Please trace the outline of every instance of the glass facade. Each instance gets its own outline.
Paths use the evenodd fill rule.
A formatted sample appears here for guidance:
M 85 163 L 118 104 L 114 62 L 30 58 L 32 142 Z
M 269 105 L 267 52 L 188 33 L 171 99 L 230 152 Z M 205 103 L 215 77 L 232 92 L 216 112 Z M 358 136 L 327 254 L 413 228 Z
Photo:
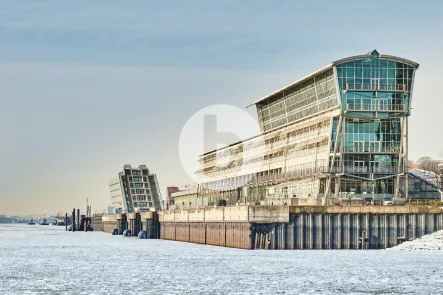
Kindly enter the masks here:
M 401 165 L 399 157 L 402 146 L 402 136 L 404 127 L 401 120 L 410 114 L 409 109 L 415 66 L 394 60 L 381 58 L 377 51 L 373 51 L 370 58 L 366 57 L 347 60 L 337 65 L 336 70 L 341 102 L 341 108 L 342 126 L 339 126 L 339 118 L 334 118 L 332 132 L 331 151 L 338 150 L 343 151 L 341 165 L 351 167 L 395 167 Z M 337 142 L 338 148 L 334 148 Z
M 429 200 L 436 200 L 441 199 L 440 193 L 436 188 L 436 186 L 429 182 L 414 175 L 410 174 L 408 178 L 408 198 L 412 199 Z M 400 186 L 400 194 L 405 195 L 406 186 L 405 185 L 406 180 L 402 179 Z
M 344 138 L 340 135 L 337 141 L 338 149 L 344 144 L 343 150 L 344 154 L 344 166 L 362 166 L 361 161 L 364 161 L 363 166 L 375 166 L 390 167 L 398 165 L 398 155 L 401 143 L 401 123 L 398 117 L 393 119 L 366 120 L 362 121 L 358 120 L 343 123 L 345 131 Z M 333 131 L 330 152 L 334 151 L 337 134 L 337 130 L 339 119 L 334 117 L 333 126 Z M 352 154 L 365 154 L 365 156 L 360 155 L 356 156 Z M 372 153 L 375 156 L 367 156 Z
M 411 65 L 392 60 L 379 58 L 378 52 L 372 52 L 372 58 L 360 59 L 348 61 L 336 66 L 337 75 L 341 98 L 342 110 L 347 112 L 347 116 L 361 118 L 387 118 L 404 116 L 404 111 L 409 116 L 409 105 L 414 74 L 415 67 Z
M 406 151 L 405 143 L 407 139 L 407 118 L 410 114 L 410 102 L 416 65 L 414 63 L 400 62 L 398 58 L 385 58 L 379 55 L 377 51 L 373 51 L 369 56 L 351 58 L 338 62 L 335 66 L 341 104 L 341 115 L 333 119 L 330 151 L 331 155 L 330 163 L 334 168 L 332 174 L 340 173 L 341 177 L 333 177 L 331 181 L 330 192 L 341 197 L 351 197 L 379 199 L 396 197 L 430 198 L 440 198 L 438 190 L 430 184 L 413 176 L 408 174 L 405 157 Z M 408 186 L 406 186 L 406 178 L 399 175 L 408 175 Z

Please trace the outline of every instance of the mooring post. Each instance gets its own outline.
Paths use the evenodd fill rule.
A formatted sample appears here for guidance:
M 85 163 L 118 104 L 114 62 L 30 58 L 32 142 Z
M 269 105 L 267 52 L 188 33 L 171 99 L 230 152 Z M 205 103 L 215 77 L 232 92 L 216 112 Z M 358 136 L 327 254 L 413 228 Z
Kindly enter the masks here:
M 65 231 L 67 231 L 68 227 L 68 215 L 69 214 L 65 213 Z
M 152 236 L 151 223 L 152 225 L 151 219 L 146 219 L 146 224 L 147 238 L 149 239 L 153 238 L 150 236 Z
M 80 229 L 80 209 L 77 209 L 77 224 L 79 231 Z
M 248 241 L 249 245 L 248 243 L 248 249 L 253 249 L 255 248 L 254 241 L 254 229 L 253 224 L 249 223 L 248 228 L 249 239 Z
M 75 220 L 76 222 L 75 215 L 75 209 L 74 207 L 72 214 L 72 220 L 71 224 L 72 228 L 72 232 L 75 232 Z

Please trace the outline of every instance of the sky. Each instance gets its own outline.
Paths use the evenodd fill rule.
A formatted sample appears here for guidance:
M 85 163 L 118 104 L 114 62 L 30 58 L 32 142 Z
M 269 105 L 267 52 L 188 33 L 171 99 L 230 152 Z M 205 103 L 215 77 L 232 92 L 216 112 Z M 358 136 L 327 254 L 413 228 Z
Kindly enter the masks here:
M 443 137 L 441 133 L 442 97 L 439 88 L 443 74 L 443 1 L 419 1 L 404 0 L 378 1 L 318 1 L 191 0 L 185 1 L 95 1 L 10 1 L 0 0 L 0 214 L 16 214 L 29 215 L 70 211 L 74 208 L 85 208 L 87 198 L 94 212 L 102 212 L 110 201 L 108 186 L 109 179 L 116 176 L 124 164 L 145 164 L 157 175 L 163 197 L 167 186 L 192 183 L 181 165 L 178 150 L 178 141 L 183 126 L 194 113 L 208 106 L 222 104 L 237 106 L 256 117 L 254 108 L 245 108 L 255 100 L 336 60 L 349 56 L 363 54 L 376 49 L 381 53 L 403 57 L 419 63 L 414 89 L 410 123 L 409 158 L 416 159 L 422 156 L 438 158 L 443 150 Z

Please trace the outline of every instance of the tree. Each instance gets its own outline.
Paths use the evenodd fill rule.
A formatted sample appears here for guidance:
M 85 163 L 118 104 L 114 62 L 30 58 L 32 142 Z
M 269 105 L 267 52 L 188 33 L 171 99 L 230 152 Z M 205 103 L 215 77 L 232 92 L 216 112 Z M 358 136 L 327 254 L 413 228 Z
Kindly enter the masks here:
M 434 160 L 430 157 L 422 157 L 418 159 L 417 162 L 419 169 L 420 169 L 433 172 L 437 174 L 440 174 L 439 164 L 442 164 L 443 162 L 442 160 Z

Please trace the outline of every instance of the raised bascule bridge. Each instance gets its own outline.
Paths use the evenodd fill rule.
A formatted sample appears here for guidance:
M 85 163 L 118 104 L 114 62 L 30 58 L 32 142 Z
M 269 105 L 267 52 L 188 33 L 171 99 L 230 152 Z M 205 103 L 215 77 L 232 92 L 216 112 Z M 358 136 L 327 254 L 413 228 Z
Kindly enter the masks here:
M 416 201 L 441 201 L 442 195 L 438 184 L 408 168 L 408 130 L 413 95 L 414 77 L 419 65 L 413 61 L 390 55 L 384 55 L 374 50 L 368 53 L 338 60 L 256 101 L 251 105 L 256 107 L 261 133 L 256 136 L 204 154 L 199 158 L 200 168 L 197 172 L 199 181 L 193 191 L 172 193 L 175 198 L 175 206 L 166 211 L 159 211 L 157 222 L 137 221 L 137 229 L 142 229 L 144 224 L 159 224 L 156 230 L 161 239 L 166 239 L 248 249 L 375 249 L 392 247 L 406 240 L 414 239 L 443 228 L 442 211 L 439 207 L 404 205 Z M 133 223 L 107 215 L 107 229 L 118 225 L 119 229 Z M 425 97 L 413 100 L 419 104 Z M 218 163 L 228 163 L 221 167 Z

